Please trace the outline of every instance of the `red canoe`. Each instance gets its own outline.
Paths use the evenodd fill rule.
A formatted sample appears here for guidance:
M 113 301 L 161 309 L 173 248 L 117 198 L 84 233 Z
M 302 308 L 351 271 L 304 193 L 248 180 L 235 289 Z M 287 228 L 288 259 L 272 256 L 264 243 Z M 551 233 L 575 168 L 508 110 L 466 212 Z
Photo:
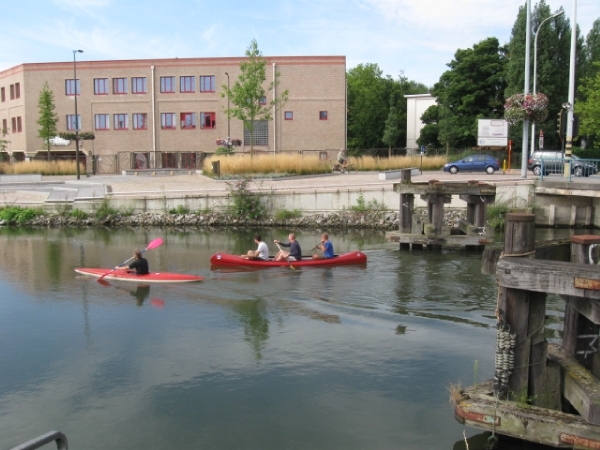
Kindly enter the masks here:
M 300 261 L 289 261 L 294 267 L 317 266 L 330 266 L 354 264 L 363 264 L 367 262 L 367 257 L 362 251 L 356 251 L 334 256 L 334 258 L 313 260 L 311 257 L 304 258 Z M 268 260 L 268 261 L 244 259 L 237 255 L 233 255 L 224 253 L 217 253 L 211 257 L 211 265 L 236 266 L 269 267 L 289 266 L 288 261 L 278 261 Z
M 135 273 L 131 273 L 125 270 L 116 270 L 106 275 L 104 279 L 109 280 L 115 280 L 133 282 L 156 283 L 174 283 L 195 282 L 202 281 L 203 277 L 195 275 L 184 274 L 164 272 L 154 272 L 144 275 L 138 275 Z M 99 278 L 112 270 L 113 269 L 97 268 L 76 268 L 74 272 L 94 277 Z

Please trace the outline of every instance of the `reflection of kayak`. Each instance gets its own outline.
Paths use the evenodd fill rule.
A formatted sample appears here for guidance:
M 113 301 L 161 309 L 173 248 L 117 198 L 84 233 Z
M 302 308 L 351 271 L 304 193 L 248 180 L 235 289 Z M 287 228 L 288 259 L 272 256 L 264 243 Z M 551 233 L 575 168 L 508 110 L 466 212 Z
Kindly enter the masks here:
M 106 275 L 104 279 L 116 280 L 133 282 L 156 283 L 177 283 L 202 281 L 203 277 L 195 275 L 184 274 L 165 272 L 154 272 L 144 275 L 138 275 L 135 273 L 131 273 L 125 270 L 117 270 Z M 73 269 L 78 273 L 98 278 L 112 270 L 113 269 L 97 268 L 78 268 Z
M 278 261 L 268 260 L 268 261 L 244 259 L 237 255 L 233 255 L 224 253 L 217 253 L 211 257 L 211 265 L 217 265 L 238 266 L 269 267 L 289 266 L 290 262 L 294 267 L 317 266 L 330 266 L 354 264 L 361 264 L 367 262 L 367 257 L 363 252 L 355 251 L 335 256 L 334 258 L 326 259 L 321 259 L 315 260 L 310 257 L 306 257 L 299 261 Z

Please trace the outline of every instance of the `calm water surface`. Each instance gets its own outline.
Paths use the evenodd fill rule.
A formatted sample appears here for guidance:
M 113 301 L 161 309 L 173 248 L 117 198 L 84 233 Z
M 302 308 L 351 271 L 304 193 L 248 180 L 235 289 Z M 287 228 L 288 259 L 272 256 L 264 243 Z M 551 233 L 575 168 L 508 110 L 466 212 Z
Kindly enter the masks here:
M 447 398 L 450 383 L 468 385 L 493 376 L 496 290 L 493 276 L 480 275 L 481 255 L 462 251 L 402 252 L 386 243 L 383 234 L 370 231 L 332 235 L 337 253 L 362 248 L 368 255 L 368 265 L 327 268 L 278 268 L 238 272 L 210 269 L 209 257 L 218 250 L 238 254 L 252 247 L 253 230 L 210 232 L 74 230 L 18 231 L 0 228 L 0 448 L 8 449 L 55 428 L 65 432 L 72 449 L 393 449 L 461 449 L 463 432 L 472 437 L 480 432 L 457 424 Z M 111 267 L 129 257 L 134 247 L 142 248 L 156 236 L 165 239 L 163 246 L 146 253 L 152 270 L 201 274 L 206 281 L 192 285 L 149 286 L 112 282 L 107 287 L 73 272 L 74 267 Z M 559 339 L 562 302 L 550 298 L 548 337 Z M 319 231 L 297 234 L 305 253 L 318 242 Z M 285 238 L 287 230 L 262 230 L 265 241 Z

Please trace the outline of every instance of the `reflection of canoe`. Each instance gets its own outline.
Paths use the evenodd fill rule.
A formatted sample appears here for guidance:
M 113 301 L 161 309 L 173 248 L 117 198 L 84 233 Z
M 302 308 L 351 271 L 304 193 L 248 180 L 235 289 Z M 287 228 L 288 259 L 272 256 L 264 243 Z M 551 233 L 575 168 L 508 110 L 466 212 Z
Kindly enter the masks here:
M 156 283 L 177 283 L 202 281 L 203 277 L 195 275 L 184 274 L 165 272 L 152 272 L 146 275 L 139 275 L 123 270 L 118 270 L 106 275 L 105 279 L 133 282 Z M 74 269 L 78 273 L 98 278 L 110 271 L 112 269 L 96 268 L 78 268 Z
M 363 264 L 367 262 L 367 257 L 363 252 L 355 251 L 333 257 L 335 258 L 314 260 L 310 257 L 306 257 L 299 261 L 290 261 L 294 267 L 315 266 L 330 266 L 354 264 Z M 258 268 L 263 267 L 270 267 L 289 266 L 288 261 L 272 261 L 252 260 L 244 259 L 237 255 L 233 255 L 224 253 L 217 253 L 211 257 L 211 265 L 241 266 L 250 266 Z

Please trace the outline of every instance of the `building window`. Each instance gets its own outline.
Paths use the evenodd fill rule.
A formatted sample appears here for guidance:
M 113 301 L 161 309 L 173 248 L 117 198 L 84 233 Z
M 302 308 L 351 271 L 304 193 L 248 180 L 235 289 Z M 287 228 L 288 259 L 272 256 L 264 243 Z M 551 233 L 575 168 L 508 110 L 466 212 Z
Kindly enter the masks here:
M 108 79 L 106 78 L 100 78 L 98 79 L 94 79 L 94 94 L 97 95 L 106 95 L 109 93 L 108 90 Z
M 65 91 L 66 95 L 80 95 L 80 80 L 78 79 L 76 80 L 72 79 L 68 79 L 66 80 L 65 81 Z
M 14 98 L 14 86 L 12 83 L 10 86 L 10 99 L 13 100 Z
M 3 88 L 0 88 L 0 98 L 1 102 L 5 102 L 6 98 L 5 97 L 5 87 L 1 87 Z
M 68 115 L 66 116 L 66 120 L 67 130 L 70 131 L 80 130 L 81 128 L 81 117 L 78 113 L 77 117 L 77 121 L 75 121 L 75 115 Z
M 138 130 L 142 130 L 147 129 L 147 114 L 145 113 L 135 113 L 133 114 L 132 115 L 133 125 L 133 129 Z
M 285 111 L 284 114 L 284 119 L 287 120 L 293 120 L 293 112 L 291 111 Z
M 263 96 L 259 98 L 259 105 L 267 105 L 267 100 L 266 96 Z
M 322 120 L 328 120 L 328 112 L 326 111 L 320 111 L 319 114 L 319 119 Z
M 196 127 L 196 122 L 195 113 L 180 113 L 180 125 L 181 129 L 195 129 Z
M 3 119 L 2 124 L 2 128 L 1 132 L 4 134 L 8 133 L 8 124 L 7 119 Z
M 16 119 L 17 118 L 13 117 L 11 119 L 11 132 L 14 133 L 16 132 Z
M 269 132 L 268 121 L 264 120 L 260 120 L 254 121 L 253 145 L 264 146 L 268 146 L 269 142 Z M 244 125 L 244 141 L 245 145 L 250 146 L 251 144 L 251 134 L 249 129 Z
M 195 92 L 195 77 L 193 76 L 181 76 L 180 79 L 180 92 L 183 93 L 191 93 Z
M 132 80 L 132 93 L 135 94 L 143 94 L 147 93 L 147 81 L 146 77 L 133 77 Z
M 95 129 L 98 130 L 108 130 L 109 128 L 109 115 L 107 114 L 96 114 L 95 117 Z
M 161 113 L 161 128 L 164 129 L 175 129 L 176 127 L 176 120 L 175 113 Z
M 127 94 L 127 78 L 113 78 L 113 94 Z
M 201 128 L 204 129 L 212 129 L 216 127 L 216 113 L 212 112 L 202 112 L 201 115 Z
M 160 92 L 163 93 L 174 93 L 175 91 L 175 77 L 160 77 Z
M 16 83 L 15 86 L 15 97 L 16 99 L 20 98 L 20 83 Z
M 16 119 L 16 131 L 18 132 L 22 132 L 22 123 L 21 116 L 18 116 Z
M 215 90 L 215 76 L 200 76 L 200 92 L 214 92 Z
M 114 114 L 114 129 L 117 130 L 127 130 L 128 128 L 128 115 L 126 114 Z

